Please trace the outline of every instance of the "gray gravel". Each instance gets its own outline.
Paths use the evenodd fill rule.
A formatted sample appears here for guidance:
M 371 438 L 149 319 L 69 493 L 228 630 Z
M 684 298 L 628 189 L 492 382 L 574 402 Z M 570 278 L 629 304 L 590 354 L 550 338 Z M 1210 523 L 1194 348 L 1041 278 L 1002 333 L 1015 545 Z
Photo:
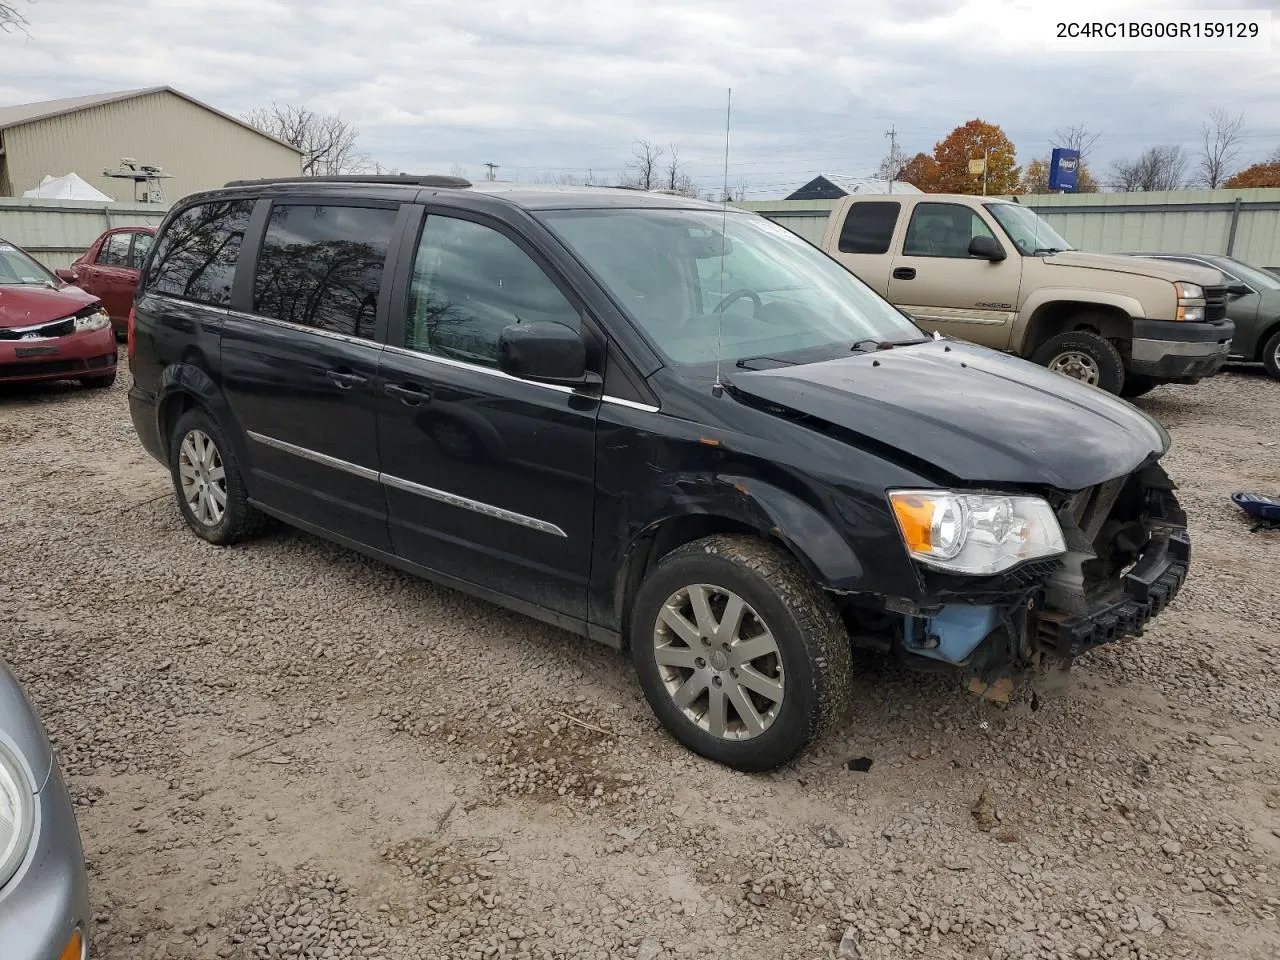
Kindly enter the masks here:
M 1235 489 L 1280 490 L 1280 384 L 1238 370 L 1195 387 L 1160 388 L 1140 403 L 1168 426 L 1176 443 L 1169 465 L 1193 522 L 1194 574 L 1183 594 L 1143 638 L 1087 656 L 1039 706 L 985 707 L 940 678 L 905 674 L 872 657 L 857 658 L 853 715 L 796 765 L 767 776 L 742 776 L 688 755 L 661 732 L 638 694 L 625 658 L 286 529 L 232 550 L 212 547 L 184 532 L 163 470 L 139 450 L 125 411 L 125 380 L 107 393 L 57 387 L 0 394 L 0 603 L 9 613 L 0 646 L 48 722 L 76 801 L 91 870 L 96 958 L 679 958 L 1275 958 L 1280 938 L 1280 534 L 1252 534 L 1226 498 Z M 843 768 L 855 756 L 873 759 L 867 773 Z

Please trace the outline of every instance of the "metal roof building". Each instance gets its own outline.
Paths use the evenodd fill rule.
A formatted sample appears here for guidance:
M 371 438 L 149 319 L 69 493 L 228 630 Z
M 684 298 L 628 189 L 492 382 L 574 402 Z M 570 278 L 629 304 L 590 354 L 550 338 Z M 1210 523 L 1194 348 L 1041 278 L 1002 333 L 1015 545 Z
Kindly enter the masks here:
M 104 176 L 104 171 L 119 168 L 123 157 L 161 169 L 170 176 L 160 182 L 170 203 L 191 192 L 220 186 L 233 179 L 300 175 L 301 163 L 298 149 L 166 85 L 111 93 L 10 106 L 0 106 L 0 196 L 22 196 L 24 191 L 37 187 L 46 175 L 61 176 L 73 171 L 96 188 L 120 201 L 132 201 L 135 195 L 132 181 Z
M 894 181 L 891 185 L 888 180 L 866 177 L 853 177 L 838 175 L 819 175 L 786 197 L 787 200 L 826 200 L 837 199 L 857 193 L 877 194 L 890 193 L 918 194 L 923 191 L 904 181 Z

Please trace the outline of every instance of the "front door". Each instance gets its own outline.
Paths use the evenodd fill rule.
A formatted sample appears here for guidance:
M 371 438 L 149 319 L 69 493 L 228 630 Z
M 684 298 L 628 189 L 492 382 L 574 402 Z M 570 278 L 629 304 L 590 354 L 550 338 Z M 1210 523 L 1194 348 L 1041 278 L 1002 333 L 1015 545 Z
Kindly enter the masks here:
M 131 247 L 134 231 L 119 231 L 106 236 L 101 243 L 95 262 L 80 267 L 78 285 L 101 300 L 117 331 L 124 329 L 138 279 L 138 272 L 131 259 Z
M 998 349 L 1009 348 L 1017 307 L 1021 273 L 1021 256 L 1005 242 L 1001 244 L 1010 255 L 1001 262 L 972 257 L 967 250 L 972 238 L 979 236 L 996 237 L 992 229 L 978 212 L 962 204 L 929 201 L 915 203 L 899 255 L 893 258 L 887 299 L 913 317 L 922 328 Z
M 253 280 L 250 310 L 229 315 L 220 336 L 223 389 L 248 436 L 252 480 L 250 487 L 255 499 L 295 519 L 340 537 L 383 550 L 390 550 L 385 501 L 379 481 L 376 433 L 377 378 L 380 353 L 376 327 L 387 273 L 384 268 L 399 208 L 393 203 L 334 203 L 293 198 L 272 204 Z
M 523 322 L 558 322 L 580 330 L 581 311 L 524 244 L 495 222 L 432 214 L 425 217 L 405 295 L 390 317 L 389 345 L 381 361 L 377 433 L 394 550 L 401 556 L 420 565 L 577 620 L 585 620 L 591 550 L 594 485 L 594 433 L 599 401 L 564 387 L 539 384 L 507 376 L 497 369 L 498 337 L 506 326 Z

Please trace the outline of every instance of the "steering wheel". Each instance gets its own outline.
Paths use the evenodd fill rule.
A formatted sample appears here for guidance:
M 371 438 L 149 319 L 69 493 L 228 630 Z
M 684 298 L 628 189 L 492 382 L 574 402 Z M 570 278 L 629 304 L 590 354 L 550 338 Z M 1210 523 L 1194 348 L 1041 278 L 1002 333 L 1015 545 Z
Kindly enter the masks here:
M 762 304 L 761 298 L 751 290 L 743 288 L 729 293 L 717 304 L 712 313 L 721 313 L 738 300 L 746 298 L 753 302 L 753 319 L 758 319 Z

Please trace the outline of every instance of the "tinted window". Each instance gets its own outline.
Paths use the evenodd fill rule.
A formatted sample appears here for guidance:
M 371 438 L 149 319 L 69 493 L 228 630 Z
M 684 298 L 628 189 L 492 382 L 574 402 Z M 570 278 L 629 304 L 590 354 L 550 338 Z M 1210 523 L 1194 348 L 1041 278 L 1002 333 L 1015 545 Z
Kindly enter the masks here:
M 131 258 L 129 262 L 130 266 L 136 269 L 141 269 L 147 253 L 150 249 L 154 239 L 152 234 L 139 232 L 134 234 Z
M 837 247 L 841 252 L 867 254 L 883 254 L 889 250 L 891 239 L 900 211 L 900 204 L 896 202 L 880 201 L 866 201 L 853 203 L 842 227 Z
M 903 254 L 909 256 L 969 258 L 968 246 L 972 238 L 978 236 L 994 237 L 992 233 L 976 212 L 962 205 L 941 203 L 918 203 L 913 212 L 904 243 Z
M 345 335 L 372 339 L 383 270 L 397 213 L 395 209 L 323 205 L 276 204 L 272 209 L 258 262 L 254 293 L 254 311 L 263 316 Z
M 126 232 L 112 234 L 107 237 L 100 248 L 97 260 L 99 264 L 111 266 L 126 266 L 128 262 L 131 234 Z
M 579 313 L 542 269 L 513 241 L 488 227 L 465 220 L 429 215 L 416 255 L 404 341 L 407 348 L 496 367 L 498 339 L 504 327 L 518 323 L 558 322 L 577 330 L 581 327 Z
M 152 291 L 210 304 L 223 305 L 229 304 L 238 255 L 253 204 L 253 200 L 238 200 L 197 205 L 186 210 L 174 220 L 157 243 L 156 256 L 152 259 L 147 285 Z

